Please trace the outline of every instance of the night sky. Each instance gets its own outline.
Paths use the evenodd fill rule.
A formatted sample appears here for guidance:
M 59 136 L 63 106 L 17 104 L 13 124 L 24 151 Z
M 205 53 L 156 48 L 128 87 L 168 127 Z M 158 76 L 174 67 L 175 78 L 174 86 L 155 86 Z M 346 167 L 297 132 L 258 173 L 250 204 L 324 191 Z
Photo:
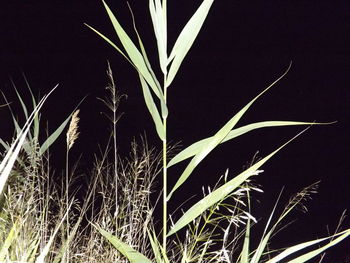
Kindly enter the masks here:
M 295 213 L 290 219 L 298 218 L 297 222 L 280 235 L 281 243 L 296 242 L 327 235 L 326 224 L 333 231 L 343 210 L 350 208 L 349 138 L 350 102 L 350 1 L 316 1 L 312 0 L 256 1 L 216 0 L 197 39 L 168 91 L 170 112 L 168 120 L 169 138 L 173 143 L 180 142 L 183 147 L 203 138 L 211 136 L 219 129 L 242 107 L 283 73 L 292 60 L 292 67 L 287 76 L 256 102 L 241 120 L 238 125 L 267 120 L 293 120 L 327 122 L 337 121 L 336 124 L 312 127 L 283 150 L 262 168 L 266 171 L 255 180 L 264 188 L 265 194 L 256 194 L 255 210 L 263 216 L 261 224 L 265 224 L 266 215 L 271 209 L 281 189 L 285 186 L 281 205 L 296 191 L 317 181 L 322 180 L 319 192 L 308 204 L 309 214 Z M 83 24 L 88 23 L 119 44 L 101 1 L 12 1 L 0 6 L 0 89 L 13 103 L 13 107 L 20 114 L 18 102 L 11 84 L 11 78 L 28 103 L 30 99 L 22 74 L 26 76 L 35 95 L 48 93 L 59 82 L 59 87 L 50 97 L 43 110 L 43 130 L 47 120 L 51 131 L 60 124 L 83 98 L 87 96 L 81 105 L 80 137 L 72 151 L 77 158 L 82 154 L 80 169 L 88 169 L 99 144 L 105 145 L 110 131 L 110 124 L 101 112 L 108 111 L 98 99 L 107 95 L 105 88 L 108 82 L 106 71 L 109 60 L 120 92 L 129 97 L 121 103 L 120 111 L 124 113 L 118 127 L 119 150 L 122 155 L 128 155 L 130 142 L 134 137 L 138 139 L 145 131 L 150 144 L 160 149 L 160 144 L 143 101 L 141 90 L 136 72 L 115 50 Z M 180 202 L 196 193 L 201 194 L 201 186 L 215 183 L 218 177 L 229 167 L 232 178 L 259 150 L 259 156 L 264 157 L 299 132 L 302 127 L 285 127 L 255 131 L 217 148 L 197 169 L 185 187 L 179 193 Z M 130 0 L 138 28 L 156 73 L 160 76 L 156 47 L 146 0 Z M 197 0 L 168 0 L 169 51 L 184 25 L 201 1 Z M 132 23 L 126 1 L 107 1 L 128 33 L 133 34 Z M 58 171 L 64 168 L 64 137 L 51 148 L 52 161 Z M 13 130 L 9 113 L 5 108 L 0 108 L 1 121 L 0 134 L 1 138 L 10 138 Z M 331 252 L 328 260 L 344 259 L 350 253 L 350 239 Z M 170 171 L 170 184 L 174 183 L 182 167 Z M 343 227 L 350 227 L 350 220 L 346 219 Z

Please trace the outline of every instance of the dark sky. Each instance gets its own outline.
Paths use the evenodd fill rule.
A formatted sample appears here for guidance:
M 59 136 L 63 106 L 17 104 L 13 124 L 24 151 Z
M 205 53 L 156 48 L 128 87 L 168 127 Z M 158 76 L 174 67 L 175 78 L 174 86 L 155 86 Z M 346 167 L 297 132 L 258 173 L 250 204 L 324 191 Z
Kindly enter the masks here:
M 332 125 L 312 128 L 287 147 L 264 167 L 265 171 L 257 180 L 266 192 L 257 196 L 263 211 L 270 211 L 280 190 L 284 185 L 286 199 L 297 190 L 318 180 L 322 180 L 320 191 L 309 204 L 310 214 L 297 214 L 298 222 L 290 228 L 296 241 L 326 234 L 326 225 L 333 229 L 343 210 L 349 208 L 350 198 L 348 194 L 350 185 L 349 170 L 350 68 L 350 3 L 346 1 L 291 1 L 232 1 L 216 0 L 200 34 L 184 62 L 178 75 L 169 90 L 169 139 L 174 142 L 182 141 L 184 147 L 195 141 L 212 135 L 232 116 L 251 99 L 281 75 L 292 60 L 293 64 L 287 76 L 257 102 L 243 118 L 240 124 L 266 120 L 297 120 L 326 122 L 339 121 Z M 81 107 L 81 136 L 74 150 L 77 156 L 83 154 L 82 166 L 89 165 L 98 143 L 105 144 L 110 123 L 99 112 L 108 110 L 95 98 L 106 96 L 106 60 L 110 61 L 120 93 L 128 94 L 128 99 L 121 104 L 121 111 L 125 112 L 119 125 L 120 152 L 127 155 L 130 140 L 145 131 L 151 145 L 160 146 L 142 98 L 137 76 L 131 66 L 114 50 L 82 23 L 88 23 L 118 42 L 101 2 L 97 1 L 14 1 L 0 6 L 0 89 L 15 103 L 15 95 L 9 79 L 13 79 L 22 94 L 29 100 L 22 73 L 26 75 L 35 94 L 45 94 L 58 82 L 60 87 L 50 98 L 44 109 L 43 121 L 48 121 L 51 129 L 59 124 L 74 108 L 83 97 L 88 95 Z M 199 185 L 215 182 L 217 177 L 230 167 L 231 177 L 240 171 L 245 163 L 259 150 L 259 156 L 263 157 L 302 129 L 294 128 L 266 129 L 248 134 L 234 142 L 219 147 L 194 173 L 187 188 L 181 191 L 188 196 L 201 191 Z M 159 73 L 156 48 L 148 12 L 148 0 L 130 0 L 130 4 L 134 12 L 139 31 L 149 52 L 150 59 Z M 172 44 L 184 25 L 199 4 L 197 0 L 169 0 L 169 40 Z M 110 6 L 126 29 L 132 34 L 130 15 L 125 1 L 108 1 Z M 2 137 L 12 135 L 8 112 L 2 107 L 0 114 L 3 124 L 0 129 Z M 333 251 L 333 258 L 343 258 L 350 250 L 350 241 Z M 54 147 L 59 156 L 63 149 L 62 138 Z M 61 158 L 52 154 L 59 169 Z M 177 171 L 169 172 L 176 179 Z M 348 219 L 344 226 L 350 226 Z

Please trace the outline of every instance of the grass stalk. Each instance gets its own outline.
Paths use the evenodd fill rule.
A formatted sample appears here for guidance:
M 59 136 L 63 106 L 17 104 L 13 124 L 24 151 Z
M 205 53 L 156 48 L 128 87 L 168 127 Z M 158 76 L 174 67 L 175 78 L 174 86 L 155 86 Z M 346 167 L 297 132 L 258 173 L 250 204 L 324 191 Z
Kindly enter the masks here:
M 164 116 L 162 117 L 163 121 L 164 138 L 163 143 L 163 192 L 163 250 L 167 252 L 167 199 L 167 118 L 168 117 Z M 164 75 L 164 100 L 166 105 L 167 99 L 167 87 L 166 89 L 165 82 L 166 78 Z

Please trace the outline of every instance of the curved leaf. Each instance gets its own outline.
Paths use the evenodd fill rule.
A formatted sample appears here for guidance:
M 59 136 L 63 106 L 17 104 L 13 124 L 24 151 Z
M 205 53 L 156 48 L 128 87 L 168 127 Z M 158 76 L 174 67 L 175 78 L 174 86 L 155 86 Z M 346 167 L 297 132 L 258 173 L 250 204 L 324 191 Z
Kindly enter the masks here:
M 183 172 L 173 188 L 166 199 L 169 200 L 174 192 L 180 186 L 184 183 L 199 163 L 218 145 L 219 145 L 241 118 L 254 102 L 268 90 L 284 76 L 289 70 L 292 64 L 290 64 L 286 71 L 276 80 L 271 84 L 263 91 L 253 99 L 243 108 L 226 123 L 214 136 L 210 138 L 207 142 L 200 150 L 192 159 Z
M 119 239 L 108 232 L 99 227 L 95 226 L 98 231 L 122 254 L 131 262 L 129 263 L 152 263 L 152 261 L 147 258 L 147 257 L 140 253 L 135 250 L 127 244 L 119 240 Z
M 111 21 L 114 28 L 124 48 L 130 59 L 133 63 L 139 72 L 145 79 L 155 93 L 159 98 L 163 96 L 160 87 L 156 83 L 148 69 L 146 64 L 142 55 L 122 27 L 108 6 L 104 1 L 102 1 Z
M 223 139 L 221 143 L 223 143 L 256 129 L 271 127 L 291 126 L 298 125 L 315 125 L 330 124 L 328 123 L 321 123 L 307 122 L 285 121 L 264 121 L 250 124 L 231 130 L 227 136 Z M 201 140 L 194 143 L 183 150 L 171 159 L 168 164 L 168 168 L 199 153 L 199 152 L 213 137 L 209 137 Z
M 150 91 L 148 87 L 148 85 L 142 76 L 139 73 L 139 76 L 142 87 L 144 98 L 147 108 L 151 115 L 156 128 L 157 133 L 161 140 L 163 140 L 165 139 L 165 135 L 163 127 L 163 124 L 161 119 L 157 108 L 155 104 Z
M 172 61 L 166 81 L 166 88 L 170 85 L 174 78 L 183 60 L 191 47 L 199 32 L 207 16 L 211 6 L 214 0 L 204 0 L 200 6 L 194 14 L 187 23 L 178 37 L 176 41 L 169 57 L 168 62 Z
M 190 208 L 174 225 L 169 232 L 168 235 L 169 236 L 175 233 L 194 220 L 206 210 L 213 205 L 223 199 L 233 191 L 246 180 L 250 177 L 259 173 L 258 169 L 274 155 L 289 143 L 301 134 L 305 130 L 300 133 L 274 151 L 246 170 L 229 181 L 206 196 Z

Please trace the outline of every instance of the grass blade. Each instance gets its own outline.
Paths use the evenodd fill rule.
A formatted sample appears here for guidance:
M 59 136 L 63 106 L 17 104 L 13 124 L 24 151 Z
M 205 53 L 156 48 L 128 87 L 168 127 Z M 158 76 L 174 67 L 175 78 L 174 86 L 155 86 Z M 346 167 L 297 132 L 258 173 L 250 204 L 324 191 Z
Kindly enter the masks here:
M 167 60 L 168 60 L 166 51 L 167 49 L 167 37 L 166 24 L 166 20 L 164 16 L 163 9 L 160 0 L 155 0 L 157 4 L 154 4 L 154 0 L 149 0 L 149 8 L 153 26 L 155 35 L 156 36 L 159 58 L 160 65 L 163 73 L 165 76 L 167 73 Z
M 161 140 L 165 140 L 165 135 L 163 127 L 163 123 L 161 119 L 157 108 L 152 97 L 152 95 L 150 91 L 147 83 L 141 75 L 139 74 L 141 84 L 143 92 L 144 99 L 149 112 L 150 112 L 152 118 L 156 128 L 157 133 Z
M 222 143 L 226 142 L 256 129 L 272 127 L 290 126 L 301 125 L 315 125 L 330 124 L 328 123 L 321 123 L 307 122 L 285 121 L 264 121 L 250 124 L 231 130 L 229 133 L 221 142 Z M 168 164 L 168 168 L 182 161 L 194 156 L 199 153 L 202 148 L 209 143 L 209 141 L 213 138 L 211 137 L 204 139 L 194 143 L 183 150 L 171 159 Z
M 1 247 L 0 252 L 0 262 L 5 262 L 6 259 L 8 254 L 8 250 L 15 239 L 20 229 L 18 227 L 18 222 L 16 221 L 13 225 Z
M 116 32 L 125 50 L 133 64 L 141 75 L 143 76 L 152 89 L 159 98 L 163 96 L 160 88 L 155 81 L 149 71 L 142 55 L 129 37 L 120 24 L 106 3 L 102 1 L 111 21 Z
M 31 114 L 15 140 L 2 161 L 1 160 L 0 167 L 0 195 L 1 195 L 7 180 L 21 148 L 22 147 L 30 128 L 30 126 L 49 95 L 57 88 L 57 84 L 38 104 Z
M 179 187 L 184 183 L 196 167 L 216 146 L 220 144 L 223 140 L 229 133 L 241 118 L 254 102 L 268 90 L 284 76 L 289 70 L 292 64 L 290 64 L 286 71 L 276 80 L 263 91 L 252 100 L 243 108 L 226 123 L 214 136 L 210 138 L 207 142 L 193 158 L 187 166 L 182 174 L 171 191 L 168 196 L 168 201 L 174 192 Z
M 174 78 L 183 60 L 191 47 L 199 32 L 207 16 L 211 6 L 214 0 L 204 0 L 200 6 L 194 14 L 187 23 L 178 37 L 170 54 L 168 62 L 172 61 L 167 78 L 166 83 L 166 88 L 170 85 Z
M 246 170 L 229 181 L 206 196 L 190 208 L 174 225 L 169 232 L 168 235 L 169 236 L 175 233 L 191 222 L 200 215 L 206 210 L 214 204 L 225 198 L 229 194 L 233 191 L 241 184 L 250 177 L 259 173 L 258 169 L 273 156 L 284 147 L 293 140 L 301 134 L 305 130 L 300 133 L 274 151 Z
M 334 235 L 323 238 L 318 239 L 301 243 L 290 247 L 286 249 L 281 253 L 266 262 L 267 263 L 276 263 L 291 255 L 304 249 L 324 241 L 336 237 L 338 238 L 336 238 L 327 244 L 307 253 L 296 258 L 290 261 L 287 262 L 292 263 L 300 263 L 305 262 L 310 259 L 318 255 L 323 252 L 327 249 L 335 245 L 343 240 L 349 236 L 350 236 L 350 229 L 341 232 Z
M 122 254 L 131 262 L 129 263 L 152 263 L 152 261 L 150 260 L 142 254 L 138 252 L 131 247 L 127 244 L 119 240 L 119 239 L 108 232 L 104 230 L 97 226 L 94 226 L 101 234 L 103 236 Z

